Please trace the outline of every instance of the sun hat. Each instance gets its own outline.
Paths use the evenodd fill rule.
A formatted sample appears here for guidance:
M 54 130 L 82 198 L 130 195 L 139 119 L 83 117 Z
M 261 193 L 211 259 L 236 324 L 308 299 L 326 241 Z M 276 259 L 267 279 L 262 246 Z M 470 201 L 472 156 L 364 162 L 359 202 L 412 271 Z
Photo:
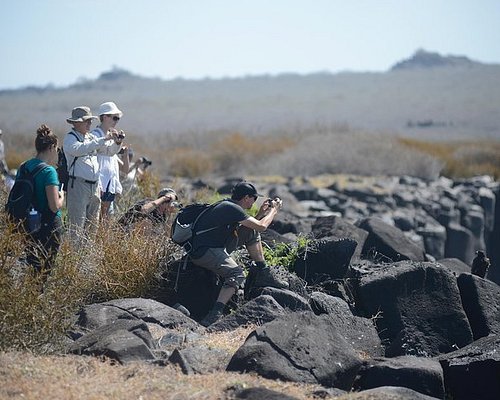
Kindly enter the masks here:
M 159 192 L 157 197 L 159 198 L 168 194 L 173 194 L 175 197 L 177 201 L 178 197 L 178 196 L 174 189 L 173 189 L 169 187 L 162 188 Z
M 263 195 L 258 193 L 254 185 L 246 181 L 241 181 L 236 184 L 233 188 L 231 194 L 232 192 L 232 195 L 240 198 L 246 195 L 252 196 L 263 197 Z
M 90 119 L 98 119 L 98 117 L 92 115 L 90 108 L 86 106 L 80 106 L 73 108 L 71 116 L 72 117 L 65 120 L 69 123 L 82 122 L 86 121 Z
M 123 112 L 120 110 L 118 108 L 114 102 L 105 102 L 100 105 L 99 108 L 98 114 L 99 116 L 109 114 L 117 115 L 121 118 L 123 116 Z

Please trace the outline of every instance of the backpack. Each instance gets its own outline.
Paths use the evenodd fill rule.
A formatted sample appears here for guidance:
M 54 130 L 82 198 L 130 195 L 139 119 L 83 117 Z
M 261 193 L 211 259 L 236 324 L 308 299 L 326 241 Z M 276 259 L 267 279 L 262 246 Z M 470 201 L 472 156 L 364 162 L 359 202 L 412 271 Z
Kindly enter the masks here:
M 58 159 L 56 168 L 58 176 L 59 182 L 64 185 L 63 188 L 64 191 L 67 191 L 68 184 L 70 176 L 69 174 L 69 170 L 74 167 L 76 161 L 79 157 L 75 157 L 69 168 L 68 167 L 67 160 L 64 152 L 62 148 L 58 148 Z M 80 142 L 82 142 L 76 134 L 72 130 L 68 134 L 72 135 Z
M 221 201 L 212 204 L 204 203 L 194 203 L 186 206 L 180 209 L 172 224 L 171 231 L 171 238 L 173 242 L 183 247 L 187 254 L 193 250 L 192 243 L 192 239 L 196 236 L 216 229 L 220 226 L 217 226 L 199 231 L 196 231 L 196 225 L 202 216 L 221 202 Z
M 39 164 L 30 172 L 27 168 L 25 162 L 20 167 L 19 173 L 9 194 L 5 209 L 9 217 L 16 223 L 23 222 L 26 229 L 28 228 L 27 223 L 28 216 L 32 208 L 37 209 L 35 194 L 35 176 L 47 167 L 49 165 L 43 162 Z

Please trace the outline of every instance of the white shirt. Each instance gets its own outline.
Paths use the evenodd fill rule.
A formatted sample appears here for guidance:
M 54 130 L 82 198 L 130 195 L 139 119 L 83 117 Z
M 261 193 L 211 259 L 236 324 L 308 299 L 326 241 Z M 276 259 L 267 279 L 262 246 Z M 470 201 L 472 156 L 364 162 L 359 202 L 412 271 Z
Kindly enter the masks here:
M 98 154 L 97 156 L 99 167 L 99 184 L 102 191 L 103 192 L 109 191 L 111 193 L 118 194 L 122 194 L 122 186 L 120 182 L 119 175 L 119 165 L 118 156 L 115 154 L 111 156 L 104 154 Z M 93 135 L 99 138 L 106 136 L 102 130 L 101 127 L 96 127 L 92 132 Z

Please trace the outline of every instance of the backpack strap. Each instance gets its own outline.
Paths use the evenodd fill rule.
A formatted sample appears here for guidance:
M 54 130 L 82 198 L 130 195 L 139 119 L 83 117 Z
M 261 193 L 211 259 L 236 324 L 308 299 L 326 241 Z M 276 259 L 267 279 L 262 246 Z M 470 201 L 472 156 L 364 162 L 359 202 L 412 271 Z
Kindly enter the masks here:
M 223 201 L 227 201 L 224 199 L 219 201 L 212 204 L 200 213 L 193 223 L 192 228 L 193 233 L 193 237 L 216 229 L 220 227 L 220 225 L 215 226 L 213 227 L 198 231 L 195 231 L 196 224 L 203 215 L 214 208 L 218 205 L 222 203 Z
M 78 156 L 75 156 L 71 164 L 68 168 L 68 175 L 70 179 L 71 177 L 72 182 L 71 187 L 73 188 L 75 179 L 74 172 L 75 164 L 78 158 Z M 81 141 L 80 139 L 74 131 L 71 131 L 67 133 L 70 134 L 74 136 L 77 140 L 79 142 L 83 143 L 82 139 Z M 73 169 L 73 175 L 70 175 L 69 172 L 71 169 L 72 167 Z
M 33 178 L 40 172 L 44 169 L 49 166 L 47 163 L 43 162 L 39 163 L 31 172 L 27 167 L 27 162 L 23 162 L 25 163 L 21 164 L 20 169 L 22 171 L 21 175 L 25 173 L 26 173 L 30 174 Z
M 203 234 L 216 229 L 220 227 L 219 225 L 212 227 L 199 231 L 195 230 L 196 225 L 202 216 L 206 214 L 210 210 L 211 210 L 216 206 L 226 200 L 221 200 L 210 205 L 200 213 L 191 225 L 192 238 L 188 241 L 182 246 L 184 250 L 186 258 L 194 249 L 193 245 L 191 242 L 197 235 Z
M 43 170 L 49 166 L 47 163 L 43 162 L 39 163 L 32 171 L 29 171 L 27 167 L 26 162 L 24 163 L 23 163 L 21 167 L 24 171 L 32 176 L 33 180 L 33 184 L 35 185 L 35 181 L 34 180 L 37 175 Z M 35 191 L 34 189 L 33 192 L 33 196 L 32 201 L 33 205 L 37 206 Z
M 29 171 L 28 170 L 26 166 L 26 171 L 27 171 L 35 178 L 36 175 L 50 165 L 44 162 L 40 162 L 31 172 Z

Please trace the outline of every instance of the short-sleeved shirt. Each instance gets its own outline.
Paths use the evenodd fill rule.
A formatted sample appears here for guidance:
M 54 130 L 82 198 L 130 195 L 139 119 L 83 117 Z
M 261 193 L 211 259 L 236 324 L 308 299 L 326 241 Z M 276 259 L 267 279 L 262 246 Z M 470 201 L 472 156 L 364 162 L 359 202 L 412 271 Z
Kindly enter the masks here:
M 133 224 L 144 219 L 148 219 L 154 224 L 162 224 L 166 222 L 166 216 L 155 209 L 148 213 L 146 213 L 141 210 L 144 205 L 149 202 L 153 201 L 153 199 L 144 199 L 136 203 L 119 219 L 119 223 L 125 226 L 128 226 Z
M 196 232 L 215 227 L 217 228 L 206 233 L 201 234 L 195 237 L 193 244 L 194 250 L 192 254 L 194 258 L 200 257 L 205 253 L 208 248 L 225 248 L 227 243 L 233 238 L 239 225 L 239 223 L 249 218 L 244 209 L 231 199 L 225 199 L 203 215 L 197 223 L 196 228 Z
M 46 186 L 55 186 L 59 187 L 59 181 L 57 173 L 54 167 L 49 165 L 39 172 L 35 177 L 35 195 L 37 207 L 40 212 L 44 215 L 50 214 L 49 211 L 51 212 L 49 208 L 48 201 L 46 193 Z M 27 161 L 26 164 L 27 169 L 31 172 L 36 168 L 36 166 L 43 162 L 41 159 L 34 158 Z M 57 216 L 61 217 L 61 212 L 59 209 L 56 214 Z M 19 169 L 17 175 L 20 173 Z

